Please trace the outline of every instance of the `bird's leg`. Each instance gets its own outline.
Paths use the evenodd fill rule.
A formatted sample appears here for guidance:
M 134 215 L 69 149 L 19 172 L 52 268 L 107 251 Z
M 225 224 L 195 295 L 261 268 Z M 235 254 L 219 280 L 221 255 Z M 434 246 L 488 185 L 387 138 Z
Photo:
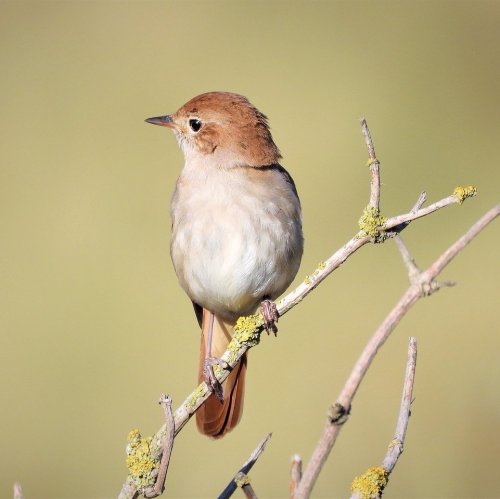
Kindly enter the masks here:
M 279 316 L 275 302 L 271 300 L 266 297 L 265 296 L 263 300 L 260 304 L 260 310 L 264 320 L 264 326 L 268 335 L 271 331 L 276 337 L 278 329 L 276 325 L 279 318 Z
M 223 403 L 224 399 L 223 394 L 222 385 L 217 379 L 213 370 L 213 365 L 219 365 L 224 369 L 228 367 L 228 363 L 217 357 L 212 357 L 212 343 L 214 320 L 214 314 L 208 311 L 209 317 L 209 322 L 208 333 L 206 339 L 205 349 L 206 353 L 204 362 L 203 375 L 204 380 L 208 387 L 213 391 L 220 402 Z

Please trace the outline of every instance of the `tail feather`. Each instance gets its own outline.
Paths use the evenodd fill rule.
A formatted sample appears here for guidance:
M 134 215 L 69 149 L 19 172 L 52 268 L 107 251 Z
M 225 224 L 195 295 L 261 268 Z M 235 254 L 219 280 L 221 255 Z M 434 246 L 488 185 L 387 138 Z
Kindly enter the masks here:
M 220 438 L 236 426 L 241 417 L 243 408 L 244 390 L 247 360 L 245 355 L 233 369 L 222 385 L 223 389 L 224 400 L 222 404 L 213 393 L 196 413 L 196 420 L 199 431 L 204 434 L 216 438 Z M 231 340 L 234 325 L 215 317 L 212 337 L 211 356 L 221 357 Z M 205 339 L 208 331 L 208 313 L 203 309 L 202 330 L 200 352 L 198 380 L 203 381 L 203 370 L 206 353 Z

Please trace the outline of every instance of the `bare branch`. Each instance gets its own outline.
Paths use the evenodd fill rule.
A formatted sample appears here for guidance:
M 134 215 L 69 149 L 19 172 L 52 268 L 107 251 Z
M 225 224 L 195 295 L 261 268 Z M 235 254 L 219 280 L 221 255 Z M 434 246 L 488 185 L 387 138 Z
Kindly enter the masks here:
M 483 229 L 495 218 L 500 214 L 500 204 L 489 211 L 477 222 L 455 243 L 438 258 L 426 271 L 422 272 L 419 281 L 411 284 L 396 305 L 387 316 L 368 342 L 355 365 L 335 404 L 332 408 L 319 441 L 304 472 L 303 476 L 294 499 L 304 499 L 308 497 L 345 421 L 350 410 L 352 400 L 356 393 L 364 376 L 377 352 L 402 318 L 419 298 L 431 294 L 439 288 L 435 286 L 434 279 L 445 266 Z
M 380 163 L 376 157 L 375 150 L 369 129 L 366 121 L 363 117 L 360 121 L 363 135 L 367 146 L 369 159 L 368 161 L 368 165 L 370 169 L 371 177 L 371 188 L 369 205 L 378 212 L 380 209 Z
M 437 259 L 425 272 L 427 280 L 434 279 L 451 261 L 459 252 L 463 250 L 465 246 L 471 242 L 486 226 L 498 216 L 500 215 L 500 203 L 492 208 L 482 217 L 460 238 Z
M 416 339 L 411 337 L 409 341 L 408 356 L 401 403 L 396 427 L 395 436 L 389 445 L 386 455 L 381 466 L 369 468 L 366 472 L 354 479 L 351 485 L 352 494 L 350 499 L 361 499 L 368 496 L 375 498 L 380 498 L 384 489 L 387 485 L 390 474 L 393 470 L 399 457 L 403 453 L 405 435 L 410 415 L 410 408 L 412 401 L 412 397 L 416 365 L 417 347 Z
M 432 204 L 425 208 L 422 208 L 416 211 L 412 211 L 406 214 L 400 215 L 394 217 L 388 218 L 386 222 L 382 226 L 379 230 L 387 230 L 428 215 L 440 209 L 453 204 L 460 204 L 463 202 L 454 194 Z
M 408 358 L 400 408 L 394 439 L 390 444 L 384 459 L 382 465 L 386 470 L 389 475 L 394 468 L 399 457 L 403 451 L 405 438 L 410 415 L 410 409 L 413 398 L 413 390 L 416 366 L 417 352 L 417 342 L 415 338 L 411 337 L 409 341 Z
M 395 241 L 401 254 L 409 276 L 410 283 L 413 281 L 414 277 L 420 274 L 421 272 L 399 234 L 395 237 Z
M 166 477 L 173 447 L 174 440 L 175 424 L 172 409 L 172 400 L 168 395 L 162 394 L 160 397 L 159 404 L 163 406 L 166 423 L 166 434 L 160 451 L 161 453 L 161 458 L 156 481 L 154 486 L 144 491 L 144 496 L 147 498 L 157 497 L 163 493 L 165 486 Z

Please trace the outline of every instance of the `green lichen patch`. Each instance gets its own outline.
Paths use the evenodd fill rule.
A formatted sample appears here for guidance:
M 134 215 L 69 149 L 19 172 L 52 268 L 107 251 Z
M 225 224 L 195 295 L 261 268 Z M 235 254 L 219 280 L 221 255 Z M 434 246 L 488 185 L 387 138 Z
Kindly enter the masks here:
M 151 447 L 152 437 L 143 438 L 138 430 L 134 429 L 129 434 L 127 439 L 128 443 L 126 449 L 127 456 L 126 463 L 130 476 L 134 482 L 138 490 L 142 490 L 146 487 L 155 484 L 155 479 L 152 475 L 153 470 L 159 467 L 159 461 L 152 458 L 151 453 Z
M 388 482 L 388 474 L 384 467 L 379 466 L 370 468 L 362 475 L 355 478 L 351 485 L 351 492 L 354 493 L 356 492 L 360 495 L 361 499 L 368 499 L 379 498 Z
M 475 186 L 469 185 L 471 186 L 457 186 L 454 190 L 453 194 L 458 200 L 461 205 L 465 200 L 466 199 L 474 196 L 477 194 L 477 190 Z
M 386 218 L 380 215 L 380 211 L 372 206 L 368 205 L 364 210 L 363 213 L 358 222 L 359 227 L 363 233 L 373 238 L 376 243 L 382 242 L 387 239 L 387 235 L 379 230 L 383 227 L 387 220 Z

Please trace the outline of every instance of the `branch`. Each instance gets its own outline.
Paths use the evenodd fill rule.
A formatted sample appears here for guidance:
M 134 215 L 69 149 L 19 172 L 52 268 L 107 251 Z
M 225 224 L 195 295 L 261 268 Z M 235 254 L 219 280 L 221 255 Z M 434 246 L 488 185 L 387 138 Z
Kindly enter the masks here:
M 363 117 L 360 121 L 362 132 L 367 146 L 369 159 L 368 161 L 368 165 L 370 169 L 371 177 L 371 188 L 369 205 L 378 212 L 380 208 L 380 163 L 376 157 L 374 146 L 366 120 Z
M 457 254 L 493 220 L 500 214 L 500 204 L 491 209 L 460 238 L 451 246 L 425 271 L 420 273 L 387 316 L 368 342 L 355 365 L 335 404 L 330 409 L 329 416 L 319 441 L 304 472 L 303 476 L 294 499 L 303 499 L 308 497 L 343 425 L 346 421 L 350 410 L 351 404 L 365 374 L 372 362 L 377 352 L 406 313 L 422 297 L 427 296 L 438 290 L 442 286 L 433 281 L 442 270 Z
M 155 485 L 143 491 L 146 498 L 153 498 L 162 494 L 164 490 L 165 486 L 166 477 L 170 460 L 171 453 L 173 448 L 174 439 L 175 425 L 172 410 L 172 400 L 169 396 L 162 394 L 159 401 L 160 405 L 163 407 L 166 421 L 166 433 L 162 447 L 161 458 Z
M 421 218 L 451 204 L 462 204 L 465 199 L 476 195 L 476 188 L 472 186 L 468 186 L 466 187 L 458 187 L 455 189 L 453 194 L 425 208 L 421 208 L 421 209 L 387 219 L 380 229 L 384 231 L 409 222 L 416 219 Z
M 371 174 L 371 185 L 370 202 L 360 221 L 360 231 L 356 234 L 343 246 L 325 261 L 294 290 L 285 296 L 277 305 L 277 311 L 280 317 L 285 314 L 301 301 L 327 277 L 361 247 L 372 242 L 379 242 L 392 235 L 384 232 L 390 228 L 401 230 L 412 220 L 419 218 L 448 205 L 458 203 L 475 194 L 473 187 L 455 189 L 455 193 L 425 209 L 412 210 L 407 214 L 387 219 L 380 216 L 377 208 L 380 195 L 379 163 L 376 159 L 372 141 L 366 122 L 362 120 L 362 128 L 369 151 L 369 163 Z M 261 314 L 246 317 L 240 317 L 236 324 L 232 340 L 221 359 L 228 364 L 228 369 L 214 369 L 218 381 L 222 383 L 247 350 L 259 343 L 260 335 L 264 329 Z M 144 466 L 139 463 L 136 469 L 145 470 L 143 475 L 139 477 L 129 468 L 130 475 L 122 489 L 120 499 L 128 499 L 134 497 L 136 490 L 129 484 L 134 483 L 139 490 L 155 483 L 154 477 L 148 474 L 159 467 L 159 457 L 162 453 L 164 440 L 167 431 L 165 423 L 146 443 L 150 448 L 151 456 L 143 455 Z M 205 383 L 201 383 L 184 401 L 177 409 L 174 414 L 175 437 L 182 429 L 196 411 L 210 396 L 211 392 Z M 421 194 L 416 206 L 421 206 L 423 199 Z M 152 455 L 155 463 L 150 463 Z
M 350 499 L 361 499 L 365 497 L 380 497 L 387 484 L 389 477 L 395 466 L 399 457 L 403 451 L 405 437 L 410 415 L 410 408 L 412 401 L 412 397 L 416 365 L 417 349 L 416 339 L 411 337 L 409 343 L 407 365 L 399 414 L 394 438 L 389 445 L 386 455 L 381 466 L 370 468 L 362 475 L 354 479 L 351 486 L 352 495 Z
M 403 451 L 405 438 L 408 424 L 411 413 L 411 405 L 413 398 L 413 390 L 416 366 L 417 354 L 417 342 L 415 338 L 411 337 L 409 341 L 408 356 L 405 378 L 403 388 L 401 403 L 394 439 L 390 444 L 382 464 L 383 468 L 390 474 L 394 468 L 400 455 Z

